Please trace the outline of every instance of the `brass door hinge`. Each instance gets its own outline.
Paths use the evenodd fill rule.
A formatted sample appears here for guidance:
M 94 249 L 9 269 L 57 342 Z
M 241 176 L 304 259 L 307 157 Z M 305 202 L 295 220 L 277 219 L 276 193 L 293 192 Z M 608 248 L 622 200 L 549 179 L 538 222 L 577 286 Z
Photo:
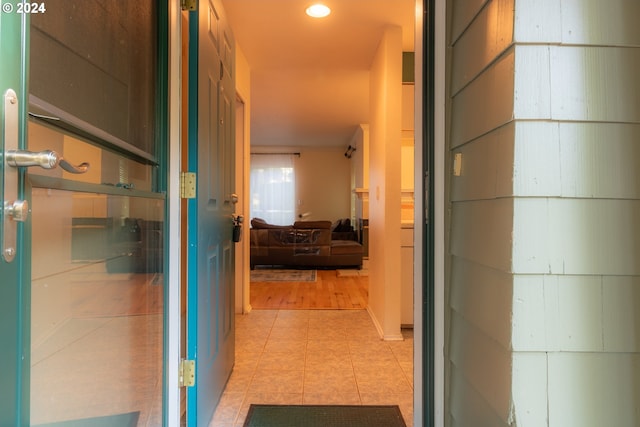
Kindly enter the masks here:
M 181 9 L 184 10 L 189 11 L 193 11 L 197 10 L 197 0 L 181 0 Z
M 179 366 L 179 387 L 191 387 L 195 386 L 195 361 L 191 360 L 181 359 Z
M 196 173 L 190 172 L 181 172 L 180 177 L 180 197 L 186 199 L 192 199 L 196 197 Z

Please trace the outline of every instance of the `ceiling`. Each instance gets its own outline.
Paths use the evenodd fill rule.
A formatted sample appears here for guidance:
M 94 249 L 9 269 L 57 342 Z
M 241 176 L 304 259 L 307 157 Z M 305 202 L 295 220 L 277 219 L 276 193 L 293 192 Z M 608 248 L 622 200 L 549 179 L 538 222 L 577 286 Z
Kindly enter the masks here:
M 346 147 L 359 123 L 368 123 L 369 99 L 369 69 L 385 26 L 396 25 L 403 27 L 403 51 L 413 51 L 415 0 L 326 0 L 322 2 L 333 10 L 328 17 L 321 19 L 309 18 L 304 12 L 313 0 L 223 0 L 223 4 L 237 43 L 249 63 L 251 70 L 251 146 L 281 146 Z

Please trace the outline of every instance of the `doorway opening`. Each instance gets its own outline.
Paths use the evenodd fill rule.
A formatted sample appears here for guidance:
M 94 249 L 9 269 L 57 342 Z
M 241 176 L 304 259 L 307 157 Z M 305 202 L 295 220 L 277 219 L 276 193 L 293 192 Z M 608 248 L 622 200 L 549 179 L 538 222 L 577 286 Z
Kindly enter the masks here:
M 416 165 L 414 181 L 416 183 L 415 192 L 422 192 L 422 186 L 424 183 L 423 167 L 425 163 L 420 159 L 416 161 Z M 424 274 L 421 256 L 425 253 L 422 249 L 416 252 L 415 257 L 416 263 L 420 264 L 417 268 L 417 273 L 415 283 L 422 283 L 421 277 Z M 416 340 L 415 347 L 416 362 L 423 362 L 423 354 L 422 340 Z M 416 230 L 414 234 L 416 236 L 415 241 L 415 246 L 423 246 L 423 230 Z M 423 95 L 421 86 L 416 86 L 414 90 L 416 98 L 416 106 L 422 103 L 422 99 Z M 422 144 L 422 138 L 419 132 L 422 129 L 423 123 L 416 123 L 416 144 Z M 423 201 L 423 196 L 416 197 L 415 202 L 416 211 L 421 209 L 424 210 Z M 416 389 L 415 394 L 415 402 L 422 401 L 422 391 Z M 418 20 L 422 22 L 422 15 L 423 6 L 417 8 Z M 415 323 L 422 323 L 422 317 L 417 315 L 419 310 L 413 310 L 416 312 Z M 422 39 L 422 28 L 416 28 L 417 39 Z M 422 148 L 415 152 L 416 159 L 425 153 Z M 415 116 L 422 120 L 422 109 L 415 111 Z M 422 75 L 422 66 L 419 64 L 417 75 L 419 80 Z M 422 414 L 416 414 L 415 419 L 417 420 L 422 419 Z M 416 387 L 422 387 L 422 383 L 420 379 Z M 422 368 L 417 368 L 416 372 L 423 373 Z M 421 327 L 415 331 L 422 333 L 423 329 Z M 423 45 L 416 45 L 416 52 Z M 416 291 L 417 295 L 422 296 L 422 291 Z M 430 3 L 432 9 L 436 1 Z M 416 58 L 417 63 L 420 57 Z M 252 314 L 257 313 L 253 310 Z M 419 217 L 424 220 L 423 216 Z
M 416 357 L 417 355 L 416 361 L 422 361 L 423 352 L 422 345 L 416 341 L 415 351 Z M 417 183 L 423 183 L 422 169 L 416 168 L 416 174 L 420 176 L 416 180 Z M 421 270 L 417 272 L 415 281 L 420 284 L 420 277 L 422 277 L 423 272 Z M 416 104 L 422 102 L 417 99 L 423 95 L 418 88 L 416 88 L 416 98 L 417 98 Z M 417 316 L 419 310 L 416 310 L 416 315 L 415 322 L 422 322 L 422 318 Z M 416 391 L 415 396 L 416 401 L 422 400 L 419 396 L 421 392 Z M 416 369 L 417 374 L 416 376 L 422 375 L 422 369 Z M 422 126 L 422 122 L 416 122 L 416 128 Z M 241 286 L 246 286 L 247 278 L 245 277 L 242 282 L 244 284 Z M 416 231 L 416 236 L 420 235 L 419 238 L 422 238 L 420 231 Z M 423 188 L 416 186 L 416 191 L 421 191 Z M 245 232 L 248 227 L 248 220 L 245 224 Z M 421 244 L 421 240 L 416 239 L 416 244 Z M 255 311 L 250 314 L 255 315 L 260 314 Z M 417 111 L 415 115 L 419 117 L 419 113 Z M 247 312 L 246 307 L 243 307 L 243 310 Z M 419 263 L 423 262 L 421 258 L 418 262 Z M 416 260 L 418 260 L 418 254 L 416 254 Z M 250 105 L 250 100 L 246 100 L 248 101 L 248 105 Z M 418 141 L 417 134 L 416 136 L 416 141 Z M 421 73 L 416 75 L 422 75 Z M 416 157 L 419 155 L 416 153 Z M 422 19 L 421 15 L 419 18 Z M 417 12 L 420 14 L 422 12 Z M 247 109 L 250 110 L 250 107 Z M 422 167 L 422 164 L 419 166 Z

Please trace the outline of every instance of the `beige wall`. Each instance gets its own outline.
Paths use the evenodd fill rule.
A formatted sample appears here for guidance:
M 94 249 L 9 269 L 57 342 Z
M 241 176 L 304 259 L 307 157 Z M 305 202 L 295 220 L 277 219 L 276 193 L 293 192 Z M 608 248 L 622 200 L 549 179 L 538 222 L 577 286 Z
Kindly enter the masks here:
M 295 158 L 296 178 L 296 219 L 299 219 L 298 215 L 309 213 L 304 220 L 325 220 L 334 221 L 340 218 L 350 218 L 350 161 L 343 155 L 346 147 L 332 148 L 299 146 L 277 147 L 263 147 L 257 146 L 252 148 L 252 152 L 300 153 L 300 156 Z
M 449 300 L 449 384 L 448 425 L 590 426 L 639 424 L 637 404 L 640 398 L 640 319 L 635 313 L 640 303 L 638 256 L 640 248 L 640 200 L 638 168 L 640 132 L 640 85 L 636 79 L 640 64 L 640 32 L 632 21 L 640 11 L 639 4 L 621 0 L 608 2 L 563 0 L 466 2 L 453 0 L 450 83 L 451 108 L 450 153 L 462 153 L 462 176 L 451 176 L 451 210 Z
M 344 148 L 333 149 L 311 148 L 306 147 L 300 150 L 301 155 L 296 161 L 296 184 L 297 214 L 310 212 L 310 216 L 306 217 L 307 220 L 329 220 L 334 221 L 340 218 L 350 218 L 350 164 L 348 159 L 344 157 Z
M 250 255 L 249 240 L 249 209 L 250 203 L 249 199 L 250 143 L 251 96 L 250 74 L 251 69 L 240 45 L 236 44 L 235 51 L 236 88 L 238 98 L 236 108 L 236 145 L 235 160 L 236 164 L 235 177 L 235 192 L 239 198 L 235 211 L 236 215 L 242 215 L 246 220 L 242 227 L 243 235 L 240 243 L 236 244 L 235 305 L 235 313 L 247 313 L 251 310 L 249 290 L 249 259 Z
M 372 65 L 370 84 L 371 88 L 369 166 L 369 256 L 370 260 L 369 301 L 369 310 L 381 334 L 384 339 L 402 339 L 400 328 L 400 304 L 401 258 L 400 254 L 401 198 L 401 129 L 402 91 L 401 72 L 402 32 L 399 27 L 390 27 L 385 30 Z

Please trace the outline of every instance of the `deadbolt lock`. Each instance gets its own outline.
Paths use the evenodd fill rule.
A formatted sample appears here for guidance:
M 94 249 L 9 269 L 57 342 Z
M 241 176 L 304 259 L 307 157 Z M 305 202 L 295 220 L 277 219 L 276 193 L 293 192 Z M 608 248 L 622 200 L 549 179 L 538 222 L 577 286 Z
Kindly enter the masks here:
M 18 200 L 11 203 L 7 203 L 7 206 L 5 206 L 5 212 L 8 217 L 14 221 L 23 222 L 27 220 L 29 212 L 28 202 L 24 200 Z

